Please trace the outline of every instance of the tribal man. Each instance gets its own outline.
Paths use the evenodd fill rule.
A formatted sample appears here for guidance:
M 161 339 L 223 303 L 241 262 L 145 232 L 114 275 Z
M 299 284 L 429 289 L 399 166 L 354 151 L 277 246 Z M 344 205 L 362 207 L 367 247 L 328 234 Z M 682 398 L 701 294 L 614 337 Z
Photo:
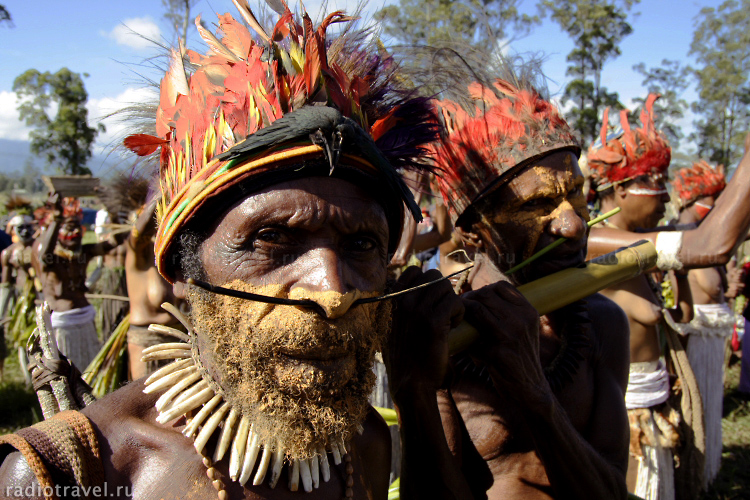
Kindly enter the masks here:
M 11 320 L 14 298 L 18 293 L 26 295 L 26 302 L 32 309 L 34 305 L 35 290 L 31 262 L 31 247 L 34 241 L 35 226 L 33 216 L 20 214 L 12 217 L 8 224 L 11 229 L 11 235 L 13 244 L 2 251 L 0 258 L 2 265 L 2 276 L 0 280 L 0 321 L 4 322 L 0 327 L 1 334 L 0 339 L 0 380 L 3 374 L 3 363 L 6 355 L 5 334 L 9 330 L 8 326 Z
M 694 498 L 702 488 L 704 442 L 702 406 L 688 360 L 673 329 L 664 326 L 668 323 L 674 325 L 671 314 L 664 314 L 660 289 L 645 275 L 608 289 L 604 293 L 620 305 L 629 317 L 630 327 L 631 370 L 626 398 L 631 424 L 631 457 L 628 476 L 629 488 L 643 498 Z M 606 227 L 594 228 L 589 239 L 589 255 L 593 257 L 644 239 L 655 242 L 659 258 L 657 265 L 661 270 L 675 270 L 678 275 L 691 268 L 708 267 L 725 264 L 750 225 L 750 197 L 746 194 L 750 183 L 750 156 L 745 155 L 733 179 L 703 224 L 690 231 L 663 231 L 654 228 L 663 214 L 668 200 L 665 175 L 672 154 L 665 139 L 653 126 L 653 104 L 658 96 L 652 93 L 647 100 L 641 115 L 642 128 L 631 131 L 625 111 L 621 115 L 622 130 L 607 136 L 608 112 L 604 116 L 601 139 L 589 149 L 588 160 L 592 173 L 593 187 L 599 196 L 602 212 L 618 207 L 623 210 L 611 218 Z M 661 358 L 664 336 L 669 346 L 669 359 L 681 381 L 680 414 L 663 406 L 670 393 L 669 377 Z M 680 465 L 672 479 L 672 446 L 679 442 Z M 687 279 L 677 277 L 678 289 L 684 292 Z M 681 312 L 689 320 L 692 307 Z
M 257 43 L 245 26 L 227 14 L 219 16 L 220 36 L 214 36 L 196 19 L 197 29 L 210 48 L 207 54 L 173 52 L 156 113 L 156 135 L 130 135 L 125 144 L 145 155 L 160 149 L 159 226 L 154 245 L 157 268 L 191 308 L 187 317 L 170 308 L 189 333 L 162 326 L 151 327 L 176 337 L 174 341 L 144 350 L 144 360 L 176 359 L 147 379 L 134 382 L 79 412 L 68 412 L 38 425 L 42 431 L 75 420 L 75 429 L 86 436 L 79 466 L 90 469 L 74 478 L 132 487 L 132 498 L 236 498 L 383 499 L 387 496 L 391 439 L 383 419 L 366 403 L 374 382 L 372 364 L 390 329 L 389 301 L 359 302 L 385 292 L 388 255 L 396 249 L 406 210 L 418 217 L 419 210 L 395 168 L 419 167 L 415 161 L 436 135 L 425 99 L 411 99 L 395 87 L 392 61 L 378 56 L 369 34 L 348 28 L 335 40 L 326 39 L 328 25 L 351 20 L 340 12 L 329 15 L 317 29 L 305 13 L 302 26 L 286 7 L 273 32 L 263 30 L 243 2 L 235 2 L 247 23 L 257 31 Z M 17 454 L 8 457 L 0 470 L 0 485 L 30 483 L 34 467 L 32 446 L 48 435 L 21 430 L 13 440 L 32 468 Z M 443 319 L 461 312 L 455 306 L 435 313 Z M 184 57 L 195 71 L 185 74 Z
M 703 405 L 706 441 L 705 451 L 704 487 L 708 486 L 716 476 L 720 468 L 722 448 L 722 435 L 721 424 L 723 405 L 723 381 L 726 344 L 732 334 L 735 321 L 734 314 L 726 303 L 725 294 L 727 283 L 726 271 L 722 266 L 689 270 L 687 275 L 694 307 L 694 314 L 691 323 L 678 324 L 680 333 L 687 336 L 687 352 L 689 361 L 699 387 Z M 679 216 L 677 223 L 681 225 L 698 224 L 705 218 L 726 185 L 723 167 L 714 168 L 704 161 L 699 161 L 690 168 L 679 169 L 672 183 L 675 197 L 679 204 Z
M 515 76 L 506 67 L 507 77 L 488 84 L 472 83 L 468 88 L 471 105 L 445 100 L 436 103 L 444 132 L 434 151 L 441 193 L 464 244 L 475 252 L 474 266 L 461 287 L 467 318 L 482 334 L 482 340 L 474 349 L 452 357 L 452 374 L 445 388 L 437 393 L 447 441 L 475 498 L 626 498 L 625 471 L 627 460 L 627 422 L 623 399 L 627 376 L 627 322 L 620 308 L 599 294 L 541 317 L 513 287 L 583 262 L 586 252 L 588 210 L 580 187 L 584 180 L 576 164 L 580 148 L 559 111 L 526 80 Z M 510 268 L 562 236 L 567 242 L 529 266 L 510 274 Z M 418 332 L 420 322 L 437 325 L 437 320 L 412 313 L 411 327 Z M 514 308 L 496 308 L 497 296 L 514 304 Z M 408 319 L 396 315 L 394 324 Z
M 52 324 L 60 351 L 80 370 L 84 370 L 97 354 L 100 344 L 94 320 L 95 311 L 85 296 L 87 290 L 85 283 L 88 263 L 96 256 L 103 255 L 122 243 L 128 233 L 119 233 L 100 243 L 82 244 L 83 233 L 81 224 L 82 214 L 79 201 L 74 198 L 61 198 L 56 193 L 49 198 L 52 209 L 52 219 L 32 249 L 32 263 L 41 281 L 44 297 L 52 309 Z

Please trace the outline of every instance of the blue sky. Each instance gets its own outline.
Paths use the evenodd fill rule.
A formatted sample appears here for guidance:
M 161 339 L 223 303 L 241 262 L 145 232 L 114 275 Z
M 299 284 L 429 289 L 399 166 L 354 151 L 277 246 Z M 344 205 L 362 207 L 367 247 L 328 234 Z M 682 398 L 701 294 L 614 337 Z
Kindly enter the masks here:
M 153 38 L 172 39 L 171 29 L 163 18 L 162 0 L 95 1 L 87 0 L 66 1 L 52 0 L 0 0 L 12 15 L 15 28 L 0 27 L 0 138 L 27 139 L 28 130 L 17 120 L 16 101 L 12 86 L 14 78 L 30 68 L 53 72 L 65 66 L 77 72 L 90 74 L 84 81 L 90 96 L 90 116 L 94 121 L 119 107 L 143 99 L 147 91 L 137 82 L 136 71 L 157 80 L 162 77 L 156 71 L 139 63 L 156 52 L 144 40 L 129 33 L 128 27 Z M 665 58 L 689 62 L 687 54 L 693 31 L 693 19 L 703 6 L 719 6 L 719 0 L 644 0 L 633 9 L 641 15 L 630 20 L 635 31 L 621 44 L 622 56 L 604 67 L 603 83 L 611 91 L 619 92 L 622 102 L 628 105 L 634 97 L 642 96 L 641 77 L 631 69 L 634 64 L 645 62 L 647 67 L 656 66 Z M 514 43 L 511 50 L 522 52 L 542 52 L 546 54 L 545 73 L 551 79 L 550 90 L 558 93 L 565 84 L 566 55 L 572 49 L 572 42 L 548 19 L 529 36 Z M 230 0 L 201 0 L 193 10 L 194 14 L 201 13 L 204 20 L 212 23 L 215 19 L 214 12 L 236 12 Z M 102 151 L 121 130 L 121 126 L 110 119 L 104 119 L 108 132 L 101 137 L 97 147 Z M 357 1 L 335 0 L 328 5 L 352 11 Z M 316 11 L 322 1 L 304 1 L 310 12 Z M 383 1 L 371 3 L 367 10 L 372 13 L 381 5 Z M 535 2 L 527 1 L 522 8 L 533 9 Z M 189 45 L 196 49 L 197 40 L 189 39 Z M 695 94 L 691 90 L 687 96 L 689 101 Z M 682 125 L 689 125 L 689 116 Z

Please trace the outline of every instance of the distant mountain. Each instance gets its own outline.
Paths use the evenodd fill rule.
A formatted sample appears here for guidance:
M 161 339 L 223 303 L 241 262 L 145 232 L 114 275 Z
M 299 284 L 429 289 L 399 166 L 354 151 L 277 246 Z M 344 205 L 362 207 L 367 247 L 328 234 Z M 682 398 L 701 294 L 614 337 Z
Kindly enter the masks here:
M 25 166 L 28 162 L 44 174 L 52 175 L 56 173 L 53 168 L 48 167 L 44 158 L 33 155 L 30 151 L 28 141 L 4 139 L 0 138 L 0 174 L 10 175 L 13 174 L 22 174 Z M 103 155 L 94 155 L 90 160 L 87 166 L 91 169 L 93 175 L 101 177 L 107 177 L 114 171 L 118 169 L 123 168 L 127 165 L 127 161 L 124 161 L 118 156 L 114 154 L 109 156 Z

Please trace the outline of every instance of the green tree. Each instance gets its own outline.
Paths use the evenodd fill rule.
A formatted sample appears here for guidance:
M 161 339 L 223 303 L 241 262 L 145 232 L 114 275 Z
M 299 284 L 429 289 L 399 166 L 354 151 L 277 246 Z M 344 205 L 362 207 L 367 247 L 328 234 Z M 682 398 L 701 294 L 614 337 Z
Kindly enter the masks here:
M 689 53 L 695 56 L 698 65 L 692 69 L 697 82 L 699 100 L 691 106 L 698 118 L 694 123 L 696 130 L 691 136 L 698 148 L 699 155 L 714 162 L 730 166 L 735 164 L 742 155 L 743 139 L 748 129 L 747 122 L 750 117 L 750 50 L 750 0 L 726 0 L 718 8 L 706 7 L 701 10 L 695 21 L 695 30 Z
M 398 5 L 387 5 L 374 14 L 376 20 L 382 23 L 384 33 L 399 43 L 412 46 L 417 45 L 439 46 L 448 43 L 464 43 L 486 52 L 494 52 L 501 44 L 528 33 L 534 25 L 539 23 L 539 17 L 523 14 L 518 11 L 519 0 L 399 0 Z
M 619 46 L 620 42 L 633 31 L 628 21 L 628 12 L 638 0 L 542 0 L 540 4 L 542 11 L 550 16 L 575 43 L 575 48 L 567 55 L 568 67 L 565 74 L 573 79 L 566 85 L 561 101 L 564 105 L 569 100 L 574 106 L 569 113 L 568 119 L 584 143 L 588 144 L 598 136 L 600 115 L 605 107 L 621 108 L 618 93 L 609 91 L 600 84 L 603 68 L 606 62 L 619 56 L 621 52 Z
M 663 59 L 660 66 L 646 69 L 645 64 L 641 63 L 633 66 L 634 70 L 644 76 L 642 84 L 649 93 L 657 93 L 661 95 L 654 105 L 656 128 L 664 132 L 674 151 L 678 149 L 680 141 L 684 136 L 681 128 L 675 123 L 684 118 L 685 111 L 688 107 L 688 103 L 682 96 L 689 84 L 687 68 L 681 66 L 678 61 Z M 634 99 L 640 106 L 630 115 L 635 120 L 640 114 L 640 110 L 645 100 L 645 96 Z
M 44 154 L 49 164 L 57 167 L 64 173 L 73 175 L 90 174 L 90 170 L 85 166 L 92 154 L 91 149 L 98 132 L 106 131 L 102 123 L 93 128 L 88 125 L 86 104 L 88 96 L 81 75 L 63 67 L 54 74 L 47 72 L 41 73 L 34 69 L 30 69 L 15 79 L 13 87 L 21 103 L 18 108 L 21 120 L 35 129 L 30 132 L 32 152 L 39 155 Z M 50 112 L 56 107 L 56 113 L 50 117 Z

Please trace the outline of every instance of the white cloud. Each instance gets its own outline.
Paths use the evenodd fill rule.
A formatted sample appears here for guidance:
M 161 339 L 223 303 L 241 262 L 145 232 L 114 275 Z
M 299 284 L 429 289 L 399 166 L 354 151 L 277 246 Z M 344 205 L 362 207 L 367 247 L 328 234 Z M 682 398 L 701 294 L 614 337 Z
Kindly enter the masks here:
M 109 116 L 113 113 L 133 104 L 158 100 L 155 89 L 135 88 L 128 88 L 115 97 L 106 97 L 98 99 L 89 99 L 87 106 L 89 113 L 89 123 L 92 127 L 101 122 L 106 128 L 106 132 L 98 134 L 95 149 L 97 153 L 109 150 L 124 138 L 128 124 L 123 122 L 123 116 Z
M 149 17 L 143 17 L 139 18 L 131 18 L 126 20 L 104 35 L 115 40 L 117 44 L 140 50 L 153 47 L 153 42 L 150 40 L 159 40 L 161 36 L 161 31 L 158 25 Z
M 17 109 L 18 103 L 17 97 L 14 92 L 6 91 L 0 91 L 0 138 L 15 140 L 29 140 L 28 134 L 30 130 L 24 123 L 19 120 L 19 113 Z

